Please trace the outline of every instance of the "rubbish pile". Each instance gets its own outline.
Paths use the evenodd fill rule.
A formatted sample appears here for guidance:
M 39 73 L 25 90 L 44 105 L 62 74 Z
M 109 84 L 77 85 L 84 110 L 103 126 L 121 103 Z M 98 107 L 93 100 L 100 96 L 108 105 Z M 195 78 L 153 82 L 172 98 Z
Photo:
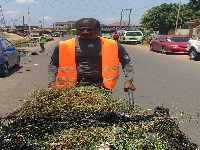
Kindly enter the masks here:
M 169 116 L 169 112 L 168 108 L 158 107 L 151 111 L 142 109 L 138 106 L 132 111 L 122 108 L 124 100 L 120 99 L 112 99 L 110 91 L 93 86 L 91 87 L 76 87 L 54 88 L 48 88 L 36 90 L 31 93 L 29 98 L 20 109 L 7 116 L 0 118 L 0 149 L 18 149 L 22 150 L 33 149 L 98 149 L 102 148 L 113 149 L 131 149 L 146 150 L 161 149 L 165 150 L 172 149 L 190 149 L 192 150 L 197 148 L 196 144 L 190 142 L 186 135 L 182 132 L 181 132 L 175 119 Z

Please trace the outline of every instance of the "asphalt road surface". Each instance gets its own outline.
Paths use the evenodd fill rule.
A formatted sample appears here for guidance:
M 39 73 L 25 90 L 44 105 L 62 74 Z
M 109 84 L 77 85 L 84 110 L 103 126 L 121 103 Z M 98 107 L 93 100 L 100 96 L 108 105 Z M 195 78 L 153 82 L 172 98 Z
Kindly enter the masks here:
M 145 46 L 133 45 L 124 45 L 131 58 L 134 65 L 134 80 L 133 82 L 137 89 L 134 91 L 135 103 L 141 107 L 152 110 L 158 106 L 169 107 L 170 115 L 174 117 L 181 118 L 177 120 L 180 121 L 179 128 L 187 135 L 191 142 L 198 144 L 200 148 L 200 108 L 200 61 L 193 61 L 189 60 L 189 56 L 185 54 L 176 54 L 167 55 L 155 52 L 150 51 L 149 47 Z M 118 82 L 116 87 L 113 93 L 115 98 L 128 99 L 127 93 L 122 93 L 123 89 L 124 80 L 122 70 L 121 75 Z M 192 121 L 191 118 L 195 118 Z
M 200 146 L 200 128 L 198 123 L 200 120 L 199 116 L 200 112 L 200 87 L 200 61 L 191 61 L 187 55 L 167 55 L 155 52 L 151 52 L 147 46 L 131 45 L 124 45 L 130 56 L 134 65 L 135 74 L 134 75 L 134 85 L 138 88 L 134 92 L 135 103 L 140 107 L 145 108 L 152 109 L 152 110 L 158 106 L 163 106 L 169 108 L 171 115 L 178 118 L 182 115 L 182 119 L 177 119 L 180 121 L 179 128 L 191 139 L 189 140 Z M 12 68 L 8 77 L 4 78 L 0 78 L 1 87 L 0 90 L 1 97 L 0 98 L 0 116 L 3 116 L 14 111 L 21 106 L 22 103 L 27 99 L 27 95 L 34 89 L 46 87 L 48 84 L 47 71 L 50 58 L 54 48 L 58 43 L 59 40 L 64 40 L 74 37 L 72 36 L 64 36 L 66 37 L 55 38 L 55 40 L 44 45 L 46 49 L 45 53 L 39 53 L 40 47 L 27 48 L 23 49 L 30 52 L 21 57 L 21 68 L 18 69 Z M 124 76 L 122 71 L 120 71 L 120 77 L 116 87 L 113 92 L 113 98 L 128 99 L 127 93 L 123 93 Z M 32 55 L 30 54 L 35 51 L 39 55 Z M 191 117 L 195 119 L 190 120 Z
M 23 50 L 21 51 L 28 52 L 21 56 L 21 64 L 19 69 L 13 68 L 9 70 L 10 72 L 8 77 L 4 78 L 0 78 L 0 82 L 1 86 L 0 91 L 1 96 L 0 99 L 0 116 L 3 116 L 7 114 L 12 112 L 21 106 L 26 99 L 28 98 L 27 94 L 28 94 L 35 89 L 40 88 L 46 87 L 48 84 L 48 79 L 47 75 L 48 65 L 50 61 L 50 58 L 54 48 L 58 43 L 59 40 L 63 40 L 64 38 L 64 37 L 55 37 L 53 41 L 48 42 L 45 46 L 45 51 L 44 53 L 40 53 L 40 46 L 32 47 L 20 48 L 18 48 Z M 34 52 L 35 52 L 39 55 L 30 55 Z M 66 40 L 66 38 L 72 38 L 70 37 L 65 37 Z

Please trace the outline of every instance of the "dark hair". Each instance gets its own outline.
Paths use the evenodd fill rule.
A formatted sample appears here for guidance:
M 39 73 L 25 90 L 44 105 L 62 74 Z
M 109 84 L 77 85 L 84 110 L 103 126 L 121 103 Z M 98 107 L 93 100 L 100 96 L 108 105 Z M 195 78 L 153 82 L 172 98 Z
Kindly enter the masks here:
M 75 23 L 76 28 L 79 27 L 95 27 L 100 28 L 100 22 L 97 20 L 93 18 L 83 18 L 79 20 Z

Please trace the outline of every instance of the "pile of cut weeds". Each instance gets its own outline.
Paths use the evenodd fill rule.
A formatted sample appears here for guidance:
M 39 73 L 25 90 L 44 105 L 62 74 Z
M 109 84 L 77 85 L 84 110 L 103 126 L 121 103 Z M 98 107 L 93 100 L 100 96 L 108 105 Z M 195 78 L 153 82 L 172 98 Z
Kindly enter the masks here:
M 55 88 L 40 89 L 35 91 L 30 95 L 30 99 L 17 111 L 5 117 L 1 118 L 0 131 L 0 149 L 83 149 L 97 149 L 104 148 L 117 150 L 124 149 L 152 150 L 157 149 L 161 150 L 175 149 L 179 150 L 184 149 L 193 150 L 197 148 L 196 144 L 190 142 L 187 137 L 179 128 L 176 120 L 169 116 L 168 108 L 158 107 L 153 111 L 143 110 L 138 107 L 131 111 L 126 108 L 126 113 L 122 107 L 123 100 L 117 99 L 112 99 L 110 96 L 110 91 L 107 91 L 94 86 L 95 87 L 77 87 Z

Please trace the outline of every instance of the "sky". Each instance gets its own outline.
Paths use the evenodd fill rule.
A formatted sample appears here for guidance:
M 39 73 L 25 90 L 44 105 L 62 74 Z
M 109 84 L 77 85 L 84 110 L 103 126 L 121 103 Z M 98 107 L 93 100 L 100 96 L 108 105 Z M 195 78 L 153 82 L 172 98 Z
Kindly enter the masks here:
M 120 21 L 122 15 L 122 21 L 127 22 L 129 21 L 129 14 L 131 8 L 130 21 L 131 24 L 139 24 L 142 16 L 148 12 L 146 11 L 153 7 L 158 6 L 164 3 L 178 3 L 185 4 L 189 3 L 189 0 L 0 0 L 0 21 L 4 16 L 5 25 L 10 25 L 12 28 L 15 25 L 23 25 L 23 15 L 24 17 L 24 23 L 29 25 L 29 17 L 30 19 L 30 25 L 37 26 L 44 25 L 45 28 L 50 27 L 54 27 L 54 23 L 57 22 L 76 21 L 82 18 L 94 18 L 100 21 L 100 23 L 106 25 L 118 22 Z

